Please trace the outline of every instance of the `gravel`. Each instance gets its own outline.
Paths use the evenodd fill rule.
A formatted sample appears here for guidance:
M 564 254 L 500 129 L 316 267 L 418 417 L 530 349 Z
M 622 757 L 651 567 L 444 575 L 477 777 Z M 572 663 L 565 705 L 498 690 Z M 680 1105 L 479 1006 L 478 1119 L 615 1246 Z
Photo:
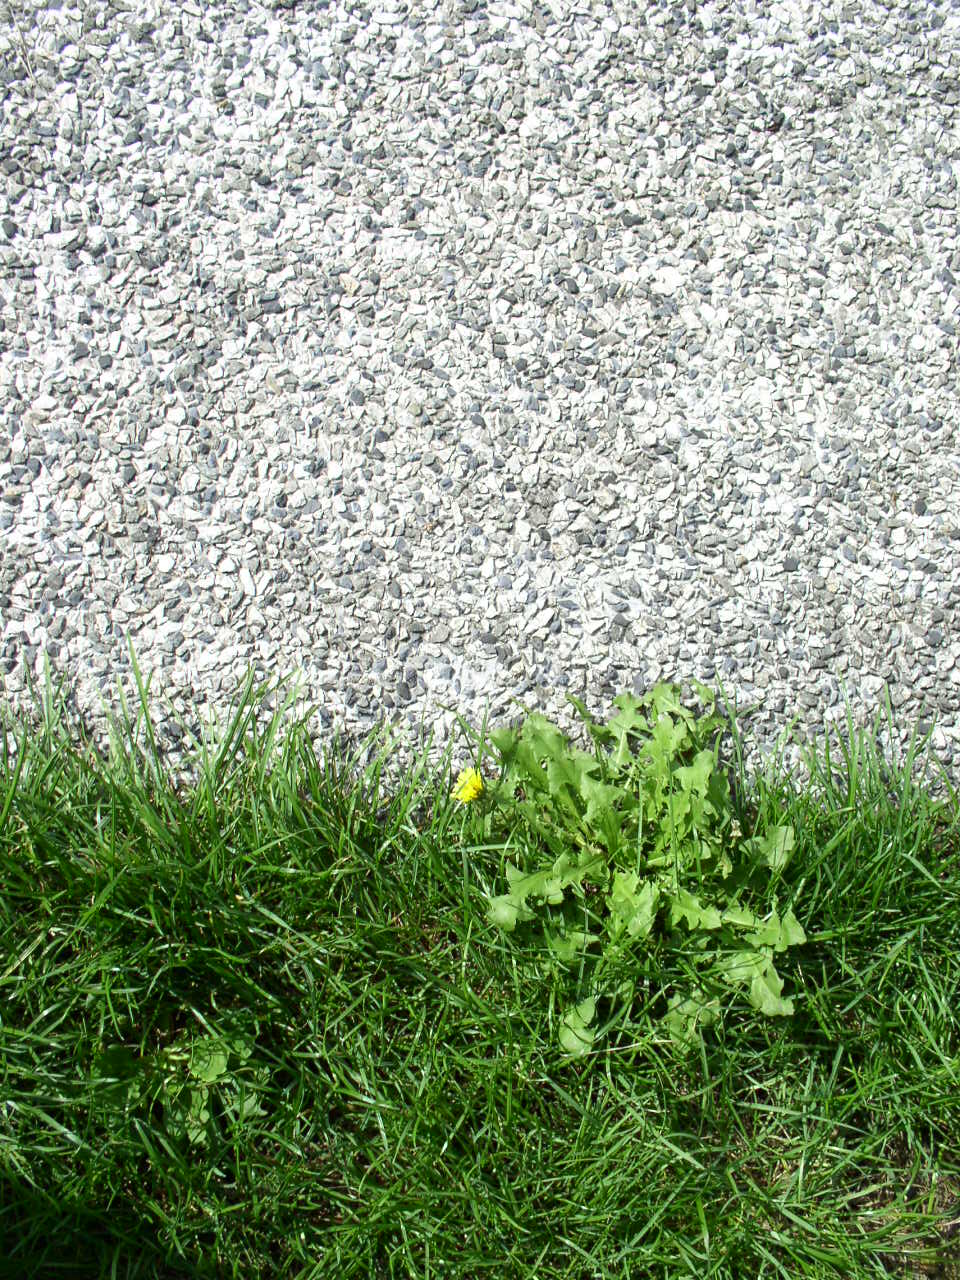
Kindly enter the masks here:
M 449 0 L 434 4 L 20 2 L 0 8 L 0 665 L 8 702 L 27 705 L 26 672 L 41 674 L 44 654 L 94 736 L 105 734 L 105 706 L 134 689 L 127 640 L 152 680 L 161 741 L 175 759 L 204 714 L 225 715 L 244 674 L 297 673 L 324 740 L 335 727 L 354 739 L 390 719 L 408 744 L 434 729 L 436 759 L 461 713 L 471 725 L 518 723 L 521 702 L 582 739 L 568 691 L 605 720 L 614 695 L 661 679 L 723 681 L 766 753 L 794 716 L 801 737 L 822 735 L 850 701 L 855 724 L 870 724 L 888 688 L 900 747 L 919 721 L 952 776 L 960 759 L 960 447 L 958 441 L 960 9 L 956 3 L 531 4 Z

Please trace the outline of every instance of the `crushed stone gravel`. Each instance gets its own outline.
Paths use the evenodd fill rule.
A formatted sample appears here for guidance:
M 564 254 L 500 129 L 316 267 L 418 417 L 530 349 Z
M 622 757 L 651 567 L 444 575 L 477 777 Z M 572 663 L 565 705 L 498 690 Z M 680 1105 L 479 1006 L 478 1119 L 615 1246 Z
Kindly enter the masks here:
M 665 679 L 723 681 L 767 754 L 794 716 L 801 737 L 821 736 L 850 703 L 856 724 L 870 724 L 888 689 L 899 750 L 918 721 L 953 778 L 960 758 L 960 447 L 958 439 L 960 8 L 954 3 L 578 4 L 444 0 L 440 4 L 23 2 L 0 13 L 0 668 L 7 698 L 21 707 L 46 655 L 93 735 L 105 736 L 104 705 L 134 691 L 127 642 L 154 680 L 161 742 L 175 761 L 204 714 L 224 715 L 243 675 L 297 672 L 324 739 L 336 728 L 355 738 L 391 719 L 414 741 L 434 729 L 436 759 L 461 713 L 472 725 L 517 723 L 519 700 L 583 740 L 568 691 L 606 720 L 614 694 Z

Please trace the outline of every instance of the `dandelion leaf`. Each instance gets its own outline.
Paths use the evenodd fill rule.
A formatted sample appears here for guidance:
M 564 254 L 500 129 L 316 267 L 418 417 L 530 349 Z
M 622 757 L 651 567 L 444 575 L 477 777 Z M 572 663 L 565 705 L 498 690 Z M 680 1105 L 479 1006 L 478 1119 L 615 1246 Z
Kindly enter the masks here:
M 699 752 L 690 766 L 682 766 L 676 769 L 674 775 L 682 789 L 687 792 L 692 792 L 701 798 L 707 797 L 709 787 L 714 765 L 713 752 L 704 750 Z
M 612 762 L 619 770 L 633 758 L 628 737 L 645 738 L 649 736 L 650 726 L 646 718 L 639 710 L 641 703 L 631 694 L 621 694 L 613 700 L 613 705 L 618 708 L 618 713 L 608 722 L 608 730 L 614 735 L 617 745 L 612 757 Z
M 519 732 L 515 729 L 500 729 L 491 730 L 488 736 L 491 743 L 505 760 L 513 756 L 519 737 Z
M 596 824 L 603 818 L 617 817 L 613 807 L 615 801 L 622 798 L 623 792 L 621 788 L 604 783 L 584 772 L 579 783 L 579 793 L 586 803 L 586 821 L 591 824 Z
M 665 783 L 670 774 L 670 765 L 685 742 L 687 735 L 686 726 L 681 722 L 675 722 L 669 715 L 665 715 L 658 719 L 652 730 L 649 747 L 655 774 Z
M 207 1084 L 214 1083 L 226 1073 L 228 1064 L 228 1050 L 218 1038 L 207 1038 L 197 1041 L 193 1046 L 191 1056 L 190 1073 L 196 1079 Z
M 722 919 L 719 911 L 713 907 L 705 907 L 700 904 L 697 898 L 681 887 L 671 899 L 670 918 L 671 927 L 676 925 L 681 919 L 685 920 L 690 930 L 701 928 L 713 930 L 721 927 Z
M 777 949 L 783 949 L 792 945 L 801 945 L 806 942 L 806 936 L 802 927 L 792 911 L 788 910 L 783 918 L 781 936 L 781 946 Z
M 728 924 L 738 928 L 756 928 L 760 922 L 754 913 L 738 905 L 734 904 L 725 909 L 721 918 L 723 924 Z
M 582 1057 L 590 1051 L 595 1037 L 595 1029 L 591 1027 L 595 1014 L 595 1001 L 588 997 L 566 1013 L 562 1021 L 559 1032 L 559 1042 L 565 1053 L 574 1058 Z
M 612 889 L 608 899 L 611 932 L 614 938 L 621 936 L 624 932 L 631 937 L 647 937 L 652 930 L 659 904 L 660 890 L 656 883 L 648 880 L 642 883 L 635 872 L 618 872 L 614 874 Z
M 569 965 L 575 962 L 580 956 L 586 946 L 597 939 L 597 935 L 583 931 L 571 930 L 562 935 L 548 929 L 546 935 L 549 947 L 558 960 L 563 964 Z
M 779 952 L 786 950 L 788 946 L 801 944 L 807 940 L 803 930 L 792 911 L 788 911 L 782 920 L 775 910 L 759 927 L 754 933 L 747 935 L 747 940 L 759 947 L 770 947 Z
M 523 902 L 516 899 L 513 894 L 496 896 L 490 900 L 488 906 L 488 918 L 491 923 L 507 932 L 513 932 L 518 922 L 528 921 L 534 919 L 534 912 L 527 908 Z
M 719 1014 L 719 1001 L 715 998 L 707 1000 L 705 994 L 697 987 L 689 997 L 675 995 L 670 999 L 668 1011 L 664 1020 L 670 1038 L 678 1047 L 691 1048 L 702 1040 L 701 1028 L 712 1025 L 717 1021 Z
M 546 770 L 552 796 L 575 822 L 579 823 L 581 815 L 574 798 L 580 795 L 588 770 L 597 767 L 597 761 L 585 753 L 571 748 L 568 753 L 557 759 L 548 759 Z
M 782 998 L 783 981 L 772 964 L 768 962 L 763 972 L 752 978 L 749 995 L 750 1003 L 763 1014 L 770 1016 L 790 1016 L 794 1011 L 793 1000 Z
M 760 951 L 739 951 L 723 956 L 717 967 L 717 973 L 722 980 L 732 985 L 750 983 L 764 972 L 769 962 L 768 957 Z
M 795 841 L 794 832 L 792 826 L 775 826 L 762 837 L 753 837 L 743 842 L 743 849 L 757 861 L 763 862 L 773 871 L 782 871 L 791 859 Z

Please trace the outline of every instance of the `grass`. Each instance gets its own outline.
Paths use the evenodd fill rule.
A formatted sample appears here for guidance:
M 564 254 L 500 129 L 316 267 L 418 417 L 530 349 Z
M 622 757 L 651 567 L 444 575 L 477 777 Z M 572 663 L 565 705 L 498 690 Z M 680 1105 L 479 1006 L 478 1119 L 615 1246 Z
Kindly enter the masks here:
M 880 759 L 875 734 L 854 731 L 810 760 L 802 789 L 771 765 L 757 778 L 744 777 L 742 739 L 732 713 L 729 737 L 737 817 L 746 833 L 760 821 L 793 825 L 798 849 L 786 875 L 807 940 L 789 960 L 795 1015 L 761 1021 L 728 1015 L 690 1055 L 638 1018 L 576 1064 L 558 1054 L 554 995 L 519 941 L 490 929 L 485 904 L 521 834 L 483 840 L 474 809 L 451 798 L 451 753 L 432 774 L 420 765 L 387 794 L 384 751 L 314 750 L 305 717 L 281 733 L 280 713 L 257 718 L 265 692 L 246 684 L 224 735 L 198 743 L 192 784 L 175 784 L 155 746 L 144 689 L 138 719 L 118 726 L 110 753 L 99 754 L 48 693 L 33 720 L 5 712 L 0 780 L 0 1257 L 16 1277 L 564 1277 L 960 1276 L 960 878 L 957 796 L 938 802 L 915 780 L 916 738 L 899 766 Z

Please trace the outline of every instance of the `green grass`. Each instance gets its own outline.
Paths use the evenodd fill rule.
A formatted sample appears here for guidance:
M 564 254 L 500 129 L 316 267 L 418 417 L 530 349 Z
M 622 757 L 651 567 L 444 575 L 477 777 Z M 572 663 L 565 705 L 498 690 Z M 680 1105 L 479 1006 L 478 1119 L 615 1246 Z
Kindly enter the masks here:
M 503 936 L 486 923 L 486 903 L 521 835 L 483 841 L 475 808 L 451 799 L 451 773 L 482 760 L 477 749 L 428 773 L 422 763 L 387 793 L 385 751 L 314 750 L 306 717 L 287 727 L 254 713 L 265 693 L 247 684 L 219 741 L 198 747 L 192 784 L 175 783 L 155 749 L 142 687 L 140 724 L 128 723 L 102 756 L 48 696 L 33 719 L 6 714 L 0 765 L 0 1254 L 11 1276 L 461 1277 L 693 1277 L 960 1276 L 960 811 L 952 788 L 942 801 L 914 780 L 918 757 L 883 763 L 873 735 L 854 731 L 810 760 L 802 789 L 771 764 L 761 777 L 745 778 L 742 737 L 731 714 L 729 764 L 740 826 L 792 824 L 798 847 L 785 879 L 807 939 L 784 967 L 797 1006 L 793 1017 L 759 1020 L 728 1013 L 687 1056 L 639 1014 L 586 1058 L 570 1064 L 557 1052 L 558 1005 L 519 935 Z

